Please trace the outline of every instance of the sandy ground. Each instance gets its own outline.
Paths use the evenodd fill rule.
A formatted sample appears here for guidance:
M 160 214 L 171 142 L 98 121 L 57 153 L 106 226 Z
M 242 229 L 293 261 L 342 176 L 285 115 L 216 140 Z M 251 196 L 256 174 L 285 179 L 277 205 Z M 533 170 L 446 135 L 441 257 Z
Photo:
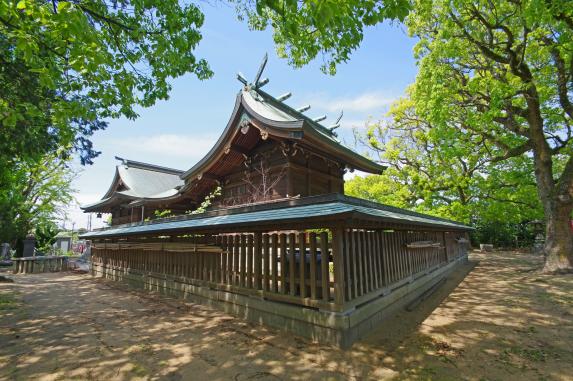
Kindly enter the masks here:
M 573 275 L 547 276 L 539 273 L 539 259 L 527 254 L 511 253 L 472 253 L 471 258 L 475 268 L 468 266 L 449 278 L 439 290 L 412 312 L 401 311 L 384 323 L 368 338 L 346 351 L 314 344 L 289 334 L 248 323 L 200 305 L 129 289 L 120 284 L 69 273 L 11 276 L 15 283 L 0 283 L 0 380 L 226 380 L 351 379 L 451 380 L 573 380 Z

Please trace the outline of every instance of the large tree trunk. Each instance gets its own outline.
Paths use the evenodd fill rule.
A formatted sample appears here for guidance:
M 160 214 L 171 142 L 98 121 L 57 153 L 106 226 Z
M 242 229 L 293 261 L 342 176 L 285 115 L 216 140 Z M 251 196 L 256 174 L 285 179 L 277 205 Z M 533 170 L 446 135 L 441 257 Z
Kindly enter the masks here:
M 545 261 L 544 272 L 548 272 L 552 273 L 559 272 L 573 272 L 573 233 L 570 226 L 570 216 L 573 209 L 571 205 L 566 206 L 558 202 L 554 202 L 552 207 L 548 214 L 546 207 L 546 241 L 544 250 L 545 254 Z
M 541 108 L 536 87 L 531 81 L 531 75 L 527 69 L 525 81 L 529 83 L 526 96 L 528 107 L 528 121 L 530 128 L 529 137 L 533 146 L 533 152 L 535 172 L 538 193 L 544 209 L 546 225 L 546 243 L 544 248 L 545 258 L 544 272 L 573 272 L 573 236 L 570 229 L 569 220 L 573 206 L 573 159 L 569 159 L 559 181 L 554 180 L 553 165 L 553 153 L 546 139 L 543 128 L 544 122 L 541 113 Z

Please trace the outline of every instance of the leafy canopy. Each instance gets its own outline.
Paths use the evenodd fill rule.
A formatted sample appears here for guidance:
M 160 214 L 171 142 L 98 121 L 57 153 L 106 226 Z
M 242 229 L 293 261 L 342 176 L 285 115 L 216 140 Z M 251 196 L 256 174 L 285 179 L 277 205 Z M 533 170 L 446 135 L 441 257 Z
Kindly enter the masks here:
M 9 151 L 23 157 L 32 149 L 27 146 L 40 143 L 37 153 L 42 154 L 52 147 L 71 147 L 79 152 L 82 163 L 91 163 L 98 152 L 94 150 L 89 139 L 93 132 L 106 127 L 105 119 L 123 117 L 133 119 L 137 116 L 136 107 L 149 107 L 158 100 L 167 99 L 170 88 L 169 79 L 191 72 L 201 79 L 209 78 L 212 74 L 205 60 L 196 58 L 193 51 L 201 39 L 199 29 L 203 23 L 203 15 L 196 4 L 180 5 L 178 1 L 116 0 L 109 2 L 101 0 L 79 1 L 58 1 L 20 0 L 0 2 L 0 87 L 0 120 L 2 128 L 0 151 Z
M 62 217 L 66 206 L 74 201 L 73 196 L 74 192 L 71 183 L 76 174 L 68 166 L 69 162 L 60 158 L 58 154 L 49 154 L 35 161 L 30 160 L 17 163 L 10 171 L 0 171 L 2 190 L 0 198 L 0 241 L 13 243 L 23 238 L 37 227 L 46 226 L 53 227 L 53 220 Z
M 336 65 L 349 60 L 351 54 L 362 42 L 365 28 L 382 22 L 386 20 L 404 20 L 410 9 L 410 0 L 308 0 L 304 1 L 288 0 L 259 0 L 255 2 L 247 0 L 233 0 L 237 5 L 237 9 L 241 19 L 247 19 L 251 29 L 258 30 L 263 30 L 270 26 L 273 30 L 273 36 L 278 55 L 288 59 L 293 66 L 300 67 L 308 63 L 320 54 L 324 61 L 322 70 L 331 74 L 336 73 Z
M 354 130 L 357 144 L 389 168 L 380 176 L 357 177 L 346 183 L 345 190 L 352 195 L 469 223 L 504 221 L 514 223 L 540 218 L 542 213 L 537 197 L 531 157 L 523 156 L 500 162 L 492 162 L 488 156 L 486 147 L 475 136 L 461 135 L 445 144 L 449 137 L 434 133 L 433 126 L 415 113 L 415 105 L 410 98 L 402 99 L 393 106 L 389 114 L 389 119 L 369 125 L 366 130 L 360 129 Z

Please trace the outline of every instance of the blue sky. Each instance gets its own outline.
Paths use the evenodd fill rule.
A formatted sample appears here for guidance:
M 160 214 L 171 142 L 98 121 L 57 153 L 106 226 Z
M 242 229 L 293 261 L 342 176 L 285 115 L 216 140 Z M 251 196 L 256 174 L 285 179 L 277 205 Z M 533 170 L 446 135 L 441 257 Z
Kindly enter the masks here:
M 215 74 L 210 80 L 200 81 L 189 74 L 172 80 L 173 87 L 169 100 L 160 102 L 151 108 L 140 110 L 140 116 L 135 122 L 122 119 L 109 121 L 108 130 L 95 134 L 93 143 L 102 153 L 92 166 L 80 167 L 81 172 L 74 182 L 78 204 L 94 202 L 101 198 L 111 182 L 117 162 L 115 156 L 186 170 L 202 157 L 214 143 L 226 125 L 241 85 L 236 79 L 236 73 L 240 71 L 251 81 L 265 53 L 270 55 L 263 77 L 271 79 L 264 90 L 276 96 L 289 91 L 294 94 L 286 103 L 296 107 L 309 104 L 313 107 L 306 114 L 313 117 L 325 114 L 329 117 L 322 124 L 327 125 L 333 123 L 342 108 L 344 115 L 339 133 L 341 140 L 352 143 L 352 127 L 362 128 L 369 119 L 379 119 L 386 113 L 390 104 L 404 93 L 405 88 L 415 80 L 416 68 L 412 52 L 415 41 L 408 37 L 403 26 L 386 24 L 368 29 L 361 47 L 353 54 L 350 62 L 340 66 L 335 76 L 324 75 L 320 70 L 321 58 L 301 69 L 295 69 L 276 56 L 271 31 L 257 32 L 249 31 L 246 23 L 238 22 L 233 8 L 223 4 L 211 5 L 203 3 L 202 8 L 205 14 L 205 23 L 202 29 L 203 39 L 195 55 L 207 60 Z M 76 204 L 68 208 L 67 229 L 74 222 L 75 228 L 86 227 L 87 217 Z M 101 227 L 101 221 L 93 218 L 92 227 Z

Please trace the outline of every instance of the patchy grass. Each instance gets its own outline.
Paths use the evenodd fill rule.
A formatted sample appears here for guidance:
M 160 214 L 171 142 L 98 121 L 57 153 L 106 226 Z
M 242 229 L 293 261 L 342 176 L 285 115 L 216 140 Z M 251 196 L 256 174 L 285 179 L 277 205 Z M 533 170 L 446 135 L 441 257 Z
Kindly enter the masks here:
M 0 311 L 4 310 L 8 310 L 15 309 L 18 307 L 18 302 L 16 298 L 13 294 L 7 292 L 3 292 L 1 293 L 0 294 Z

